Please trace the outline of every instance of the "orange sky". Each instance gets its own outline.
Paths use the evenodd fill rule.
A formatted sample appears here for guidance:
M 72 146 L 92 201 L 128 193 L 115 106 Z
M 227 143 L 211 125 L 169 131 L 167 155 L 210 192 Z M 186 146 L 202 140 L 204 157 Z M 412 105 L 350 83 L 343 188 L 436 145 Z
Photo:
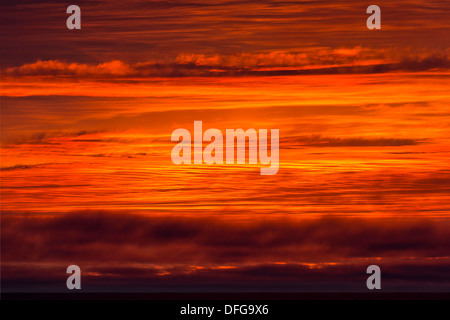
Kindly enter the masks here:
M 382 30 L 366 30 L 366 5 L 356 1 L 307 2 L 249 1 L 198 1 L 175 4 L 160 2 L 79 2 L 82 12 L 82 30 L 66 30 L 64 4 L 22 1 L 2 4 L 1 18 L 8 25 L 2 29 L 1 117 L 2 284 L 6 291 L 59 291 L 65 283 L 64 266 L 77 263 L 83 270 L 88 291 L 248 290 L 277 291 L 365 291 L 365 268 L 374 262 L 386 270 L 387 291 L 449 291 L 446 271 L 450 266 L 450 204 L 450 111 L 450 77 L 448 3 L 437 1 L 402 1 L 377 3 L 382 9 Z M 175 143 L 169 139 L 174 129 L 185 128 L 193 133 L 193 120 L 203 120 L 203 129 L 280 129 L 280 169 L 275 176 L 261 176 L 259 166 L 239 165 L 173 165 L 170 154 Z

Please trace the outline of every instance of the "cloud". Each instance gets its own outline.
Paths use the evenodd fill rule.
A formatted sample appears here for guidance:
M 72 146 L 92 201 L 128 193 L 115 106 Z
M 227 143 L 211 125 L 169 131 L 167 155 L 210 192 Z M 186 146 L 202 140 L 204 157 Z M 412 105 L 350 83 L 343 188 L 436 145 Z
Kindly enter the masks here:
M 76 257 L 80 261 L 113 261 L 159 263 L 214 264 L 247 263 L 251 261 L 281 261 L 310 262 L 345 258 L 414 256 L 425 257 L 442 257 L 448 254 L 449 239 L 446 235 L 450 227 L 445 221 L 440 223 L 425 219 L 399 220 L 383 220 L 348 218 L 326 218 L 310 220 L 286 219 L 269 219 L 262 221 L 235 222 L 209 218 L 159 217 L 142 216 L 129 213 L 120 214 L 104 212 L 86 211 L 41 219 L 25 217 L 19 214 L 5 214 L 2 218 L 2 256 L 5 261 L 19 261 L 38 262 L 43 260 L 56 261 L 66 261 Z
M 50 75 L 55 76 L 61 76 L 66 75 L 86 77 L 87 76 L 118 76 L 130 74 L 131 70 L 130 67 L 121 61 L 116 60 L 95 65 L 91 65 L 76 63 L 69 63 L 56 60 L 43 61 L 39 60 L 37 62 L 21 65 L 23 66 L 9 68 L 5 71 L 9 74 L 25 76 L 46 76 Z
M 403 56 L 397 57 L 390 51 L 354 47 L 356 48 L 322 49 L 304 52 L 243 53 L 228 55 L 179 54 L 174 61 L 167 60 L 143 62 L 131 64 L 118 60 L 91 65 L 79 63 L 70 63 L 57 60 L 40 61 L 26 64 L 16 67 L 7 68 L 5 74 L 13 77 L 34 76 L 69 77 L 85 78 L 144 77 L 196 77 L 251 76 L 312 75 L 341 74 L 380 73 L 399 71 L 408 72 L 417 72 L 431 70 L 448 70 L 450 66 L 450 59 L 445 52 L 411 55 L 407 53 Z
M 78 131 L 57 131 L 49 132 L 51 131 L 43 132 L 36 132 L 29 135 L 17 137 L 5 143 L 4 147 L 7 147 L 11 145 L 31 144 L 34 145 L 46 145 L 59 144 L 55 138 L 73 138 L 85 136 L 89 136 L 94 135 L 101 131 L 95 130 L 80 130 Z M 93 139 L 89 139 L 88 141 L 96 141 Z M 73 139 L 73 141 L 79 141 L 81 140 Z
M 332 137 L 327 137 L 319 135 L 311 135 L 309 136 L 300 136 L 283 138 L 280 143 L 281 146 L 285 145 L 288 148 L 302 147 L 306 146 L 311 147 L 364 147 L 387 146 L 401 146 L 416 145 L 426 143 L 426 139 L 397 138 L 383 138 L 361 137 L 348 138 Z
M 229 55 L 219 54 L 212 55 L 202 54 L 190 54 L 182 53 L 177 56 L 176 62 L 182 64 L 194 64 L 198 66 L 206 66 L 220 68 L 235 68 L 253 70 L 280 67 L 293 67 L 297 68 L 304 67 L 316 67 L 326 67 L 350 64 L 357 64 L 377 61 L 378 62 L 385 60 L 388 56 L 390 51 L 383 49 L 371 49 L 358 46 L 351 48 L 313 48 L 301 51 L 276 51 L 256 53 L 238 53 Z
M 351 264 L 333 264 L 316 267 L 292 263 L 286 264 L 269 264 L 261 263 L 250 266 L 215 268 L 193 266 L 190 270 L 171 267 L 163 269 L 145 265 L 129 267 L 117 265 L 81 265 L 83 292 L 209 292 L 366 292 L 366 269 L 369 264 L 382 264 L 382 284 L 383 292 L 447 292 L 449 288 L 447 273 L 450 264 L 447 260 L 439 264 L 431 264 L 423 261 L 410 263 L 388 264 L 374 259 Z M 20 266 L 4 265 L 2 269 L 2 288 L 4 292 L 24 292 L 63 291 L 67 275 L 64 271 L 68 266 L 62 263 L 43 267 L 38 265 Z
M 312 47 L 336 49 L 335 54 L 342 57 L 363 53 L 365 49 L 359 51 L 358 47 L 385 48 L 397 45 L 400 52 L 408 48 L 418 49 L 424 47 L 429 49 L 442 48 L 446 41 L 447 5 L 441 1 L 400 1 L 380 4 L 383 9 L 382 32 L 370 32 L 365 25 L 367 5 L 354 0 L 340 1 L 303 1 L 299 2 L 261 1 L 179 1 L 173 2 L 132 0 L 125 4 L 115 1 L 77 1 L 82 10 L 82 29 L 75 32 L 68 31 L 65 25 L 67 3 L 59 1 L 38 1 L 19 0 L 2 2 L 1 18 L 4 23 L 2 48 L 2 64 L 9 66 L 20 65 L 40 59 L 44 61 L 60 59 L 90 64 L 96 64 L 102 61 L 118 60 L 131 64 L 146 60 L 161 60 L 167 57 L 173 60 L 181 53 L 232 56 L 241 52 L 253 53 L 266 52 L 288 52 L 298 50 L 307 50 Z M 289 57 L 276 54 L 282 60 Z M 349 48 L 340 48 L 345 43 Z M 406 15 L 404 8 L 409 8 Z
M 272 219 L 260 221 L 230 221 L 208 217 L 161 217 L 136 215 L 129 212 L 111 212 L 82 211 L 64 215 L 34 217 L 18 212 L 4 212 L 2 219 L 2 287 L 5 291 L 61 291 L 66 279 L 65 268 L 71 264 L 78 264 L 82 270 L 84 291 L 88 292 L 103 291 L 145 291 L 149 292 L 198 291 L 264 291 L 268 292 L 287 291 L 365 291 L 366 269 L 371 263 L 382 267 L 383 287 L 384 291 L 446 291 L 449 287 L 447 271 L 450 265 L 448 254 L 450 225 L 447 220 L 437 221 L 425 219 L 367 219 L 345 218 L 299 219 Z
M 0 170 L 3 171 L 21 170 L 25 169 L 29 169 L 37 167 L 39 165 L 23 165 L 17 164 L 19 165 L 15 165 L 7 167 L 1 167 Z

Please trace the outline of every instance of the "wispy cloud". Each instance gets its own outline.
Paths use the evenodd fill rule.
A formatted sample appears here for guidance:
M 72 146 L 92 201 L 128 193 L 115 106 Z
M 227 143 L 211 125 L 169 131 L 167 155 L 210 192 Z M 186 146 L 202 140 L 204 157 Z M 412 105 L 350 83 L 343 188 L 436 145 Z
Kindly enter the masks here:
M 285 146 L 288 148 L 302 147 L 306 146 L 321 147 L 363 147 L 386 146 L 400 146 L 415 145 L 423 143 L 427 143 L 425 139 L 410 139 L 388 138 L 367 138 L 361 137 L 349 138 L 329 137 L 325 137 L 318 135 L 312 135 L 314 136 L 309 136 L 287 137 L 282 139 L 280 143 L 281 147 Z

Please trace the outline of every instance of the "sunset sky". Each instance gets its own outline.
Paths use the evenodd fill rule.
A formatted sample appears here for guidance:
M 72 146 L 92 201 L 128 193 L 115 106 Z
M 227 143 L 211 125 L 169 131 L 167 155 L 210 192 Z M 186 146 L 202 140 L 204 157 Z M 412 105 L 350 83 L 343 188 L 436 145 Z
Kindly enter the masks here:
M 202 0 L 188 1 L 43 1 L 21 0 L 0 3 L 1 39 L 1 276 L 3 292 L 66 292 L 67 265 L 80 265 L 84 292 L 187 292 L 202 291 L 321 292 L 366 291 L 366 268 L 373 263 L 381 267 L 383 291 L 450 291 L 450 1 L 239 1 Z M 192 131 L 195 119 L 203 122 L 203 129 L 280 129 L 280 163 L 277 175 L 260 176 L 260 165 L 173 165 L 171 133 L 179 127 Z M 73 3 L 81 7 L 81 30 L 66 29 L 67 7 Z M 380 5 L 382 30 L 368 30 L 366 8 L 372 4 Z

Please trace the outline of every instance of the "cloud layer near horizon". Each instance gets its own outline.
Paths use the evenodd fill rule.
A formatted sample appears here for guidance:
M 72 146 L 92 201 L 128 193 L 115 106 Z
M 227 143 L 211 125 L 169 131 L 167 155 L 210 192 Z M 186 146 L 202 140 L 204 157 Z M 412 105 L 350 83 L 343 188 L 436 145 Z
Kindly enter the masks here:
M 362 290 L 364 286 L 357 284 L 364 278 L 365 268 L 372 263 L 383 265 L 385 273 L 383 280 L 385 289 L 390 291 L 400 288 L 417 289 L 426 282 L 425 291 L 431 283 L 440 284 L 434 288 L 442 291 L 450 285 L 444 271 L 450 263 L 448 254 L 449 240 L 447 236 L 450 226 L 447 221 L 439 222 L 422 218 L 409 220 L 391 219 L 381 220 L 325 217 L 320 219 L 270 218 L 259 221 L 237 221 L 207 217 L 159 217 L 138 215 L 131 213 L 82 211 L 68 214 L 33 218 L 19 212 L 5 212 L 2 219 L 2 242 L 9 245 L 2 250 L 3 272 L 6 276 L 6 287 L 25 284 L 26 280 L 35 277 L 35 272 L 42 272 L 40 281 L 47 285 L 57 282 L 60 277 L 56 271 L 58 267 L 73 261 L 84 270 L 87 283 L 98 290 L 111 290 L 122 278 L 130 288 L 153 291 L 164 286 L 181 289 L 188 283 L 195 283 L 197 289 L 214 283 L 221 290 L 243 290 L 238 280 L 245 275 L 245 283 L 250 285 L 247 289 L 264 288 L 268 291 L 287 290 L 301 290 L 325 291 L 338 286 L 343 291 Z M 59 291 L 57 286 L 48 287 L 41 288 Z M 108 279 L 115 280 L 108 285 Z

